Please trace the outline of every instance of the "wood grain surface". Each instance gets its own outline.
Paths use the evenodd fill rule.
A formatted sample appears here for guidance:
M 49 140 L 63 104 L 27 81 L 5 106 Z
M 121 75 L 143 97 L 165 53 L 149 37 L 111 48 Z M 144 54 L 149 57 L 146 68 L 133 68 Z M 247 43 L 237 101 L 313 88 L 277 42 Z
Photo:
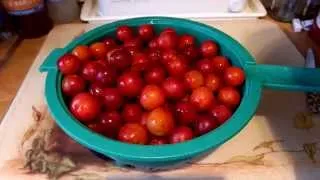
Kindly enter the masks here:
M 9 107 L 17 92 L 29 68 L 33 62 L 44 41 L 46 36 L 39 38 L 35 39 L 23 40 L 19 45 L 15 51 L 11 56 L 0 68 L 0 122 Z

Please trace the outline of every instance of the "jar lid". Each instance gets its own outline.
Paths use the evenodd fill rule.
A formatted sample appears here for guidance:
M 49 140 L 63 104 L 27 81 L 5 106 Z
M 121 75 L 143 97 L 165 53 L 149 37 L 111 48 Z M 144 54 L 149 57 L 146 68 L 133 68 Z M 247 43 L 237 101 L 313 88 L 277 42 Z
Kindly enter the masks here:
M 31 9 L 38 5 L 43 3 L 43 0 L 3 0 L 3 2 L 2 2 L 7 11 L 13 11 L 26 10 Z

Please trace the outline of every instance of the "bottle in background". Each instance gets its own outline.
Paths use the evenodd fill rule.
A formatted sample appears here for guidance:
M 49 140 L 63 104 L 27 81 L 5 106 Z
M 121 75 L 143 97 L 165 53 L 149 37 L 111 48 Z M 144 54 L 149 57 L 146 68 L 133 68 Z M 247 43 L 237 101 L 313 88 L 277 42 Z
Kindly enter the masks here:
M 13 24 L 12 26 L 12 21 L 8 14 L 7 15 L 6 11 L 2 5 L 1 3 L 0 5 L 0 41 L 4 39 L 5 39 L 9 38 L 15 34 Z
M 263 4 L 266 8 L 270 16 L 275 19 L 280 21 L 289 22 L 294 18 L 298 18 L 304 20 L 310 19 L 314 18 L 317 14 L 320 8 L 320 0 L 261 0 Z
M 49 13 L 49 15 L 54 22 L 57 23 L 68 23 L 79 19 L 80 13 L 80 7 L 78 3 L 78 0 L 47 0 L 47 4 Z
M 46 6 L 45 5 L 44 0 L 2 0 L 2 2 L 9 15 L 11 16 L 14 26 L 16 30 L 22 38 L 36 38 L 44 35 L 48 33 L 52 29 L 53 25 L 52 20 L 49 18 Z
M 11 19 L 5 10 L 1 3 L 0 4 L 0 66 L 6 61 L 12 52 L 15 48 L 19 41 L 19 38 L 14 29 L 11 23 L 12 23 Z
M 319 45 L 320 45 L 320 13 L 314 18 L 314 22 L 312 26 L 310 32 L 309 30 L 309 35 L 311 39 Z
M 296 13 L 296 17 L 303 20 L 312 19 L 317 16 L 318 12 L 320 8 L 320 0 L 299 0 L 298 3 L 298 8 Z
M 288 22 L 289 22 L 295 17 L 295 13 L 297 9 L 297 1 L 299 0 L 270 0 L 269 5 L 268 11 L 271 17 L 279 21 Z

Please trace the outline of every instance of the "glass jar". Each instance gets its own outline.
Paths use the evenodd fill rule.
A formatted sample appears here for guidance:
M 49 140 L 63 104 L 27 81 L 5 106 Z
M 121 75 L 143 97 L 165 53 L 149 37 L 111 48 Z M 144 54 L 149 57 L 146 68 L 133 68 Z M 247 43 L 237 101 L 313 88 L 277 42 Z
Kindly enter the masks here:
M 314 18 L 317 14 L 320 8 L 320 0 L 262 0 L 263 5 L 265 6 L 270 16 L 275 19 L 281 21 L 288 22 L 292 20 L 294 18 L 299 18 L 303 20 L 310 19 Z
M 297 8 L 298 0 L 271 0 L 270 4 L 269 13 L 271 17 L 277 20 L 285 22 L 290 22 L 295 16 Z
M 319 46 L 320 44 L 320 12 L 316 18 L 315 16 L 314 22 L 312 26 L 310 32 L 309 30 L 309 35 L 313 41 L 317 43 Z
M 296 17 L 302 19 L 302 20 L 311 19 L 317 16 L 320 6 L 320 0 L 299 0 L 298 2 L 298 6 L 296 14 Z
M 11 36 L 14 34 L 15 34 L 14 29 L 12 24 L 12 20 L 6 12 L 3 6 L 0 3 L 0 41 L 4 38 Z
M 19 34 L 24 38 L 36 38 L 46 34 L 50 31 L 53 26 L 52 20 L 49 18 L 46 6 L 45 5 L 44 0 L 2 0 L 3 5 L 12 19 L 15 28 Z

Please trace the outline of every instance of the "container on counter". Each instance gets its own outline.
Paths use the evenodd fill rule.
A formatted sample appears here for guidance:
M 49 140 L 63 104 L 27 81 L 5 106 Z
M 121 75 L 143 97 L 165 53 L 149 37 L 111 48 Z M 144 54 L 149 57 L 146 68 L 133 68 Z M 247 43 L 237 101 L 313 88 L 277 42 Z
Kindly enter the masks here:
M 312 26 L 310 32 L 309 30 L 309 35 L 313 41 L 314 41 L 318 44 L 320 44 L 320 12 L 316 18 L 315 18 Z
M 262 2 L 265 7 L 268 11 L 269 15 L 273 18 L 280 21 L 289 22 L 294 18 L 298 18 L 303 20 L 310 19 L 314 18 L 317 14 L 319 10 L 320 6 L 320 0 L 262 0 Z
M 296 16 L 296 17 L 304 20 L 309 19 L 311 19 L 317 16 L 320 6 L 320 0 L 302 0 L 298 1 Z
M 11 16 L 14 26 L 18 33 L 24 38 L 36 38 L 44 35 L 48 33 L 52 29 L 53 25 L 52 20 L 49 18 L 46 6 L 45 5 L 44 0 L 3 0 L 2 2 L 9 15 Z
M 17 34 L 14 30 L 11 19 L 5 10 L 1 3 L 0 4 L 0 65 L 6 60 L 8 59 L 9 55 L 16 46 L 16 43 L 17 45 L 19 39 Z
M 0 41 L 3 40 L 3 39 L 8 37 L 8 38 L 14 34 L 15 34 L 11 19 L 2 5 L 1 3 L 0 6 Z
M 289 22 L 295 17 L 295 13 L 297 8 L 297 0 L 272 0 L 268 2 L 269 7 L 267 8 L 269 13 L 271 17 L 279 21 L 288 22 Z
M 47 4 L 49 13 L 49 15 L 55 23 L 68 23 L 73 21 L 79 19 L 80 13 L 80 7 L 78 3 L 78 0 L 47 0 Z

